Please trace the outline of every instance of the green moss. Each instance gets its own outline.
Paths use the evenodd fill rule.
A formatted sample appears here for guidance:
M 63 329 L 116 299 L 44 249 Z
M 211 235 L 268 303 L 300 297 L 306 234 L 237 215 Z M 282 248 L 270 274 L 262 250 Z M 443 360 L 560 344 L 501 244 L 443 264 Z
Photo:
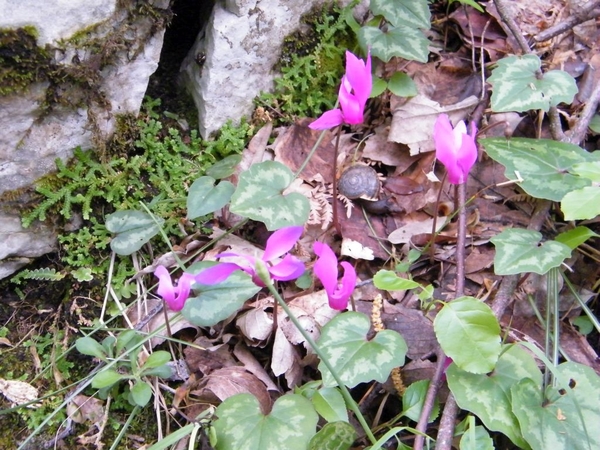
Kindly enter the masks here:
M 36 42 L 37 36 L 37 31 L 33 26 L 14 29 L 0 29 L 0 96 L 5 96 L 27 91 L 30 84 L 47 80 L 50 66 L 50 58 L 47 50 L 39 47 Z

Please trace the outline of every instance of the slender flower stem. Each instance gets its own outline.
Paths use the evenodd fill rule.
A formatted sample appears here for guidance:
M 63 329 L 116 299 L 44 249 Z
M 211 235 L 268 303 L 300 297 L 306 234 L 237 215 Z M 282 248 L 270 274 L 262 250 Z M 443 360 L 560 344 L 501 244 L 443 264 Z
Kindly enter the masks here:
M 327 131 L 328 130 L 323 130 L 316 141 L 311 150 L 300 167 L 295 174 L 295 178 L 297 178 L 301 173 L 307 165 L 319 146 L 325 135 Z
M 337 383 L 346 402 L 350 409 L 354 412 L 355 416 L 361 425 L 371 443 L 375 444 L 377 441 L 354 399 L 334 368 L 329 361 L 328 357 L 320 349 L 312 338 L 302 326 L 278 292 L 270 279 L 264 279 L 260 278 L 266 285 L 284 311 L 307 342 L 313 349 L 318 356 L 323 362 L 334 378 Z
M 341 235 L 341 227 L 339 223 L 337 203 L 337 163 L 339 148 L 339 144 L 341 133 L 341 126 L 339 126 L 337 130 L 334 155 L 332 167 L 333 174 L 332 175 L 332 203 L 333 221 L 334 227 L 338 234 Z

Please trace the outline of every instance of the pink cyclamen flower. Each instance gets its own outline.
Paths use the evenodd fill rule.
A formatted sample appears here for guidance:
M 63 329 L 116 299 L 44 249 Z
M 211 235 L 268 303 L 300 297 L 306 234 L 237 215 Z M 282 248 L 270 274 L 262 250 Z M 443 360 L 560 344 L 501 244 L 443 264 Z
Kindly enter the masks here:
M 183 273 L 179 279 L 176 286 L 174 286 L 170 275 L 166 267 L 162 266 L 158 266 L 154 273 L 159 280 L 159 285 L 157 291 L 158 295 L 161 296 L 171 310 L 180 312 L 189 296 L 191 287 L 194 281 L 194 275 L 187 273 Z
M 314 265 L 314 273 L 323 285 L 328 297 L 330 308 L 337 310 L 342 310 L 346 309 L 349 299 L 356 285 L 357 277 L 354 267 L 349 262 L 341 262 L 340 264 L 344 269 L 344 273 L 340 282 L 338 282 L 338 260 L 333 251 L 329 246 L 321 242 L 316 241 L 314 244 L 314 250 L 318 258 Z
M 370 52 L 368 53 L 366 63 L 347 50 L 346 52 L 346 73 L 342 78 L 338 96 L 340 108 L 327 111 L 316 120 L 309 125 L 309 128 L 319 130 L 328 129 L 343 123 L 350 124 L 358 124 L 363 122 L 364 118 L 364 108 L 372 90 L 372 85 L 371 62 Z
M 447 115 L 442 113 L 436 120 L 433 134 L 436 150 L 436 158 L 443 163 L 446 168 L 450 183 L 455 184 L 461 184 L 466 182 L 467 176 L 477 158 L 477 147 L 475 141 L 477 130 L 475 123 L 471 121 L 471 134 L 469 135 L 464 121 L 461 121 L 453 128 Z
M 303 233 L 303 226 L 292 226 L 277 230 L 268 238 L 265 250 L 260 262 L 265 264 L 272 279 L 282 281 L 287 281 L 296 279 L 304 273 L 304 264 L 294 256 L 288 254 Z M 204 270 L 194 277 L 196 282 L 209 285 L 220 283 L 229 277 L 235 270 L 242 270 L 252 276 L 253 282 L 259 286 L 265 286 L 256 272 L 256 266 L 258 258 L 229 252 L 217 255 L 217 258 L 230 257 L 234 256 L 244 258 L 248 263 L 242 265 L 230 262 L 224 262 Z

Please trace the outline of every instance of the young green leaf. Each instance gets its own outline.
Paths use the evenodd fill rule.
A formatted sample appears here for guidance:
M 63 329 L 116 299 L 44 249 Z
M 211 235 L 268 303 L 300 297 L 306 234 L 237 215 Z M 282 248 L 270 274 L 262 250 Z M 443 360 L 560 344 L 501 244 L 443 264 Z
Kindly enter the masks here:
M 315 433 L 318 417 L 310 401 L 300 395 L 292 394 L 287 394 L 279 398 L 274 404 L 270 414 L 265 415 L 261 412 L 258 400 L 250 394 L 238 394 L 226 399 L 217 409 L 216 414 L 219 418 L 213 423 L 217 436 L 216 450 L 247 449 L 269 449 L 306 450 L 310 440 Z
M 318 344 L 346 386 L 353 387 L 363 382 L 376 381 L 383 382 L 387 379 L 393 368 L 404 365 L 407 346 L 401 335 L 391 330 L 384 330 L 377 333 L 371 340 L 366 339 L 370 328 L 370 320 L 366 315 L 356 312 L 346 312 L 336 316 L 324 326 Z M 318 368 L 323 376 L 323 386 L 336 386 L 337 382 L 321 360 Z
M 212 213 L 220 209 L 228 203 L 235 189 L 232 183 L 226 181 L 222 181 L 215 186 L 215 179 L 208 176 L 203 176 L 194 181 L 190 188 L 187 199 L 188 219 L 194 219 Z
M 152 396 L 152 390 L 150 386 L 145 382 L 139 379 L 133 386 L 130 390 L 130 394 L 132 402 L 131 403 L 138 406 L 143 407 L 147 405 L 150 400 Z
M 425 400 L 430 382 L 429 380 L 418 380 L 420 381 L 413 382 L 406 390 L 402 397 L 403 415 L 416 422 L 418 422 Z M 429 423 L 433 422 L 437 417 L 440 411 L 438 398 L 436 398 L 429 417 Z
M 564 215 L 564 220 L 584 220 L 593 219 L 600 214 L 600 186 L 588 186 L 583 188 L 572 191 L 566 194 L 561 201 L 561 209 Z
M 541 60 L 537 55 L 530 54 L 522 56 L 512 55 L 497 61 L 497 65 L 488 80 L 493 86 L 493 91 L 491 99 L 491 104 L 493 112 L 504 112 L 511 111 L 522 112 L 530 110 L 542 109 L 547 112 L 551 106 L 555 106 L 562 102 L 571 103 L 578 89 L 573 77 L 566 72 L 559 70 L 548 71 L 538 78 L 537 74 L 541 67 Z
M 434 329 L 437 339 L 445 353 L 462 369 L 472 373 L 486 373 L 492 371 L 497 361 L 501 349 L 500 338 L 500 327 L 491 309 L 481 301 L 472 297 L 461 297 L 445 304 L 438 313 L 434 321 Z
M 154 351 L 147 359 L 141 368 L 146 369 L 155 368 L 163 365 L 170 361 L 171 357 L 170 353 L 166 351 L 161 350 L 159 351 Z
M 265 223 L 268 230 L 272 230 L 295 225 L 302 225 L 307 221 L 310 208 L 308 200 L 304 195 L 294 192 L 283 196 L 284 190 L 290 185 L 294 178 L 293 172 L 283 164 L 273 161 L 266 161 L 254 165 L 240 175 L 238 185 L 231 199 L 230 209 L 233 213 Z
M 571 249 L 565 244 L 554 241 L 547 241 L 541 244 L 542 235 L 538 231 L 512 228 L 505 230 L 489 240 L 496 246 L 496 252 L 494 258 L 494 272 L 498 275 L 509 275 L 529 272 L 533 272 L 542 275 L 548 272 L 551 268 L 560 266 L 564 260 L 571 255 Z
M 413 289 L 421 287 L 421 285 L 415 281 L 399 277 L 392 271 L 382 269 L 377 272 L 374 277 L 373 280 L 374 285 L 379 289 L 390 291 L 401 290 L 406 290 Z
M 594 232 L 590 229 L 584 226 L 578 226 L 578 227 L 562 233 L 556 236 L 555 240 L 562 243 L 566 245 L 573 250 L 590 238 L 593 237 L 600 237 L 597 233 Z
M 96 374 L 92 380 L 92 387 L 96 389 L 100 389 L 105 388 L 111 386 L 121 380 L 128 377 L 120 374 L 114 370 L 110 369 L 105 369 Z
M 93 356 L 102 360 L 106 360 L 107 353 L 104 347 L 98 342 L 94 339 L 88 336 L 77 339 L 75 344 L 78 351 L 84 355 Z
M 315 392 L 311 399 L 316 411 L 328 422 L 334 422 L 343 421 L 348 422 L 348 416 L 346 404 L 342 395 L 336 387 L 329 387 L 327 388 L 322 388 Z
M 395 95 L 402 97 L 409 97 L 416 96 L 418 92 L 416 85 L 412 79 L 408 75 L 403 72 L 395 72 L 391 77 L 389 81 L 387 86 L 390 91 Z
M 517 345 L 505 345 L 492 374 L 473 374 L 460 369 L 456 364 L 451 364 L 448 368 L 446 374 L 449 386 L 460 408 L 472 412 L 483 422 L 488 429 L 501 432 L 511 439 L 514 444 L 521 448 L 527 448 L 527 444 L 523 438 L 518 422 L 512 411 L 513 406 L 510 400 L 510 388 L 523 379 L 532 379 L 538 386 L 542 381 L 542 375 L 531 355 Z
M 572 166 L 570 172 L 581 177 L 586 178 L 596 183 L 600 183 L 600 161 L 596 160 L 597 161 L 590 161 L 582 163 L 577 163 Z

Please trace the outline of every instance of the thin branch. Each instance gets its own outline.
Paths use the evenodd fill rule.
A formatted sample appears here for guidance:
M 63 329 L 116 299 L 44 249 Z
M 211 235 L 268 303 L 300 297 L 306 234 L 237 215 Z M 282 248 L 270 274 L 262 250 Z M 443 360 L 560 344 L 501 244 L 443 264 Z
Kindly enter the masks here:
M 416 429 L 422 433 L 415 436 L 415 440 L 413 446 L 413 450 L 422 450 L 424 445 L 425 436 L 430 415 L 432 409 L 441 383 L 442 376 L 444 372 L 446 356 L 439 345 L 436 352 L 437 360 L 436 369 L 433 377 L 430 382 L 430 383 Z
M 509 8 L 508 3 L 504 0 L 494 0 L 494 3 L 499 14 L 503 22 L 505 23 L 516 40 L 523 53 L 527 54 L 532 52 L 528 44 L 515 21 Z
M 600 82 L 598 82 L 594 88 L 590 97 L 586 103 L 575 125 L 567 134 L 563 139 L 564 142 L 569 142 L 578 145 L 584 140 L 589 125 L 596 112 L 597 108 L 600 103 Z
M 596 8 L 600 5 L 600 0 L 594 0 L 596 1 L 591 1 L 578 11 L 571 11 L 575 12 L 558 24 L 543 31 L 532 38 L 537 42 L 540 42 L 548 40 L 571 29 L 577 25 L 600 16 L 600 8 Z

